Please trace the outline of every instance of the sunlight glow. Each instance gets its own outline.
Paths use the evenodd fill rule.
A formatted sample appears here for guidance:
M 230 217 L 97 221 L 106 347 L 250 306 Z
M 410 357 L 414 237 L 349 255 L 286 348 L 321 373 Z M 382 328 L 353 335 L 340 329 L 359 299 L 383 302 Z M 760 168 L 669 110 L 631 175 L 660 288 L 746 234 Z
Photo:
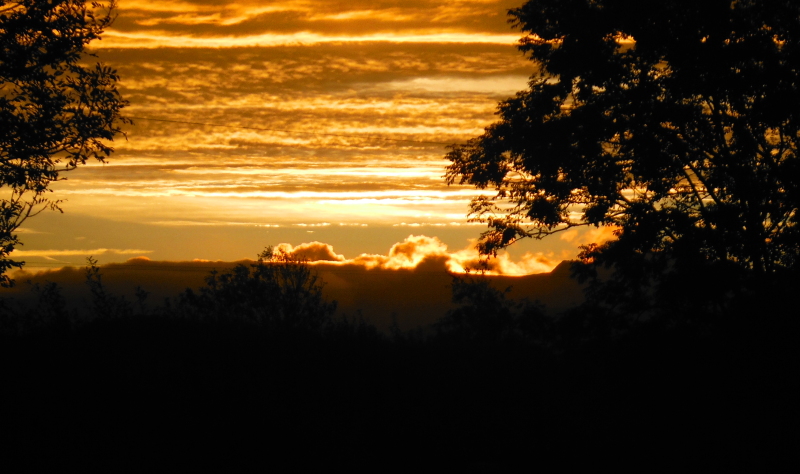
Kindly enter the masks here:
M 164 47 L 177 48 L 219 48 L 292 46 L 303 45 L 308 46 L 327 43 L 351 43 L 374 42 L 401 43 L 441 43 L 476 44 L 497 44 L 514 45 L 518 39 L 518 35 L 502 34 L 491 34 L 477 35 L 468 33 L 432 31 L 424 33 L 405 34 L 374 33 L 361 36 L 343 36 L 327 35 L 310 32 L 301 32 L 285 34 L 266 33 L 246 36 L 216 36 L 212 37 L 200 36 L 179 36 L 164 30 L 149 32 L 126 32 L 110 29 L 105 34 L 101 45 L 98 41 L 92 44 L 92 48 L 160 48 Z
M 448 254 L 444 242 L 461 247 L 467 239 L 477 237 L 483 224 L 467 221 L 469 200 L 483 193 L 467 186 L 447 186 L 444 182 L 447 146 L 479 135 L 494 121 L 497 102 L 525 88 L 534 67 L 515 47 L 520 33 L 509 30 L 505 19 L 508 8 L 519 6 L 512 0 L 460 0 L 451 4 L 427 0 L 382 3 L 354 0 L 345 4 L 307 0 L 212 2 L 193 0 L 123 0 L 114 25 L 90 46 L 100 61 L 119 71 L 121 95 L 131 103 L 122 113 L 134 120 L 112 144 L 116 150 L 105 163 L 88 163 L 53 185 L 54 198 L 64 200 L 65 220 L 54 215 L 46 227 L 25 229 L 26 252 L 55 252 L 67 238 L 97 248 L 146 248 L 154 259 L 171 259 L 179 251 L 194 259 L 251 255 L 245 247 L 309 237 L 337 236 L 347 255 L 363 253 L 363 246 L 374 250 L 379 238 L 389 248 L 403 231 L 438 232 L 444 241 L 420 240 L 396 248 L 419 248 L 412 258 L 385 255 L 387 268 L 402 268 Z M 452 269 L 468 267 L 467 257 L 450 257 Z M 541 266 L 507 266 L 508 271 L 541 270 Z M 106 259 L 123 254 L 109 250 Z M 69 219 L 86 219 L 73 225 Z

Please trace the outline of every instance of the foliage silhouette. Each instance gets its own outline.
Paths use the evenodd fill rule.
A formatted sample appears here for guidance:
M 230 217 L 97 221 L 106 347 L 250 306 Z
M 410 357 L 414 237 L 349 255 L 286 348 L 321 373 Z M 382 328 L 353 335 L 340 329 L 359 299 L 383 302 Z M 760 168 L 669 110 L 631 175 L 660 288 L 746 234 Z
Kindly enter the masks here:
M 95 318 L 108 319 L 125 317 L 133 315 L 133 307 L 125 298 L 108 292 L 102 281 L 102 276 L 100 269 L 97 265 L 97 260 L 92 257 L 88 257 L 87 260 L 88 265 L 85 269 L 86 283 L 90 290 L 92 308 Z M 140 292 L 137 289 L 137 297 Z
M 489 225 L 480 242 L 480 251 L 490 255 L 522 238 L 540 238 L 578 226 L 613 226 L 617 238 L 604 244 L 583 247 L 582 262 L 616 267 L 618 282 L 646 287 L 669 272 L 708 271 L 706 281 L 721 275 L 771 275 L 797 268 L 800 255 L 800 158 L 798 152 L 800 133 L 800 3 L 784 0 L 754 0 L 699 2 L 688 0 L 645 2 L 629 0 L 532 0 L 509 12 L 513 24 L 525 33 L 519 47 L 538 67 L 526 90 L 499 104 L 500 120 L 464 145 L 454 145 L 448 155 L 447 182 L 495 189 L 495 196 L 482 196 L 472 200 L 470 218 Z M 646 289 L 628 289 L 647 301 Z
M 214 320 L 234 320 L 251 322 L 268 328 L 297 331 L 318 331 L 328 324 L 336 309 L 336 303 L 327 301 L 322 294 L 323 283 L 306 262 L 296 258 L 283 251 L 275 252 L 272 247 L 267 247 L 258 257 L 258 263 L 248 266 L 241 264 L 226 273 L 212 272 L 206 279 L 207 285 L 196 292 L 188 288 L 178 299 L 178 308 L 190 317 Z
M 11 299 L 0 299 L 0 335 L 7 336 L 19 336 L 36 332 L 63 333 L 69 332 L 77 319 L 77 314 L 69 310 L 67 299 L 63 294 L 63 290 L 57 283 L 48 281 L 34 283 L 29 281 L 31 291 L 35 296 L 35 303 L 27 307 L 18 305 Z
M 31 290 L 38 294 L 37 305 L 27 316 L 25 320 L 28 324 L 32 323 L 50 330 L 59 331 L 65 331 L 70 329 L 73 323 L 73 319 L 74 315 L 68 310 L 66 299 L 63 294 L 60 286 L 53 282 L 46 282 L 43 284 L 34 283 Z
M 119 78 L 115 70 L 101 64 L 85 65 L 86 47 L 100 36 L 113 20 L 112 12 L 116 5 L 113 0 L 107 3 L 78 0 L 1 0 L 0 5 L 0 184 L 4 195 L 0 199 L 0 285 L 7 286 L 14 283 L 5 273 L 8 269 L 22 266 L 24 262 L 10 260 L 8 256 L 20 242 L 15 232 L 26 219 L 48 209 L 60 211 L 60 201 L 48 198 L 52 182 L 64 179 L 62 173 L 73 169 L 93 158 L 103 163 L 113 150 L 107 142 L 122 131 L 118 125 L 130 122 L 119 115 L 126 103 L 119 95 L 116 84 Z
M 433 325 L 438 337 L 468 343 L 485 342 L 485 343 L 517 341 L 532 342 L 542 345 L 550 344 L 553 340 L 553 320 L 545 315 L 541 306 L 526 299 L 515 301 L 507 298 L 507 294 L 511 291 L 510 287 L 502 291 L 494 288 L 483 272 L 476 274 L 468 274 L 464 276 L 453 275 L 452 284 L 452 302 L 461 305 L 451 310 Z
M 639 469 L 653 463 L 680 471 L 705 467 L 773 471 L 794 458 L 796 422 L 788 416 L 797 400 L 797 318 L 787 305 L 782 327 L 778 318 L 700 337 L 644 327 L 633 337 L 595 341 L 560 351 L 542 351 L 539 344 L 515 344 L 551 331 L 521 324 L 525 306 L 509 300 L 508 293 L 491 287 L 482 275 L 468 275 L 453 282 L 454 298 L 462 306 L 451 312 L 442 337 L 382 337 L 364 322 L 338 320 L 320 325 L 322 331 L 281 332 L 282 322 L 224 324 L 223 316 L 242 322 L 277 317 L 259 306 L 275 302 L 263 293 L 276 290 L 263 275 L 276 276 L 283 259 L 294 260 L 265 252 L 259 264 L 245 267 L 239 280 L 235 271 L 219 274 L 195 306 L 168 308 L 142 316 L 137 307 L 125 317 L 88 317 L 78 324 L 12 334 L 0 333 L 0 370 L 3 374 L 0 413 L 6 431 L 13 433 L 6 450 L 29 464 L 41 458 L 42 445 L 64 448 L 57 462 L 82 466 L 102 452 L 114 458 L 110 463 L 130 462 L 140 453 L 162 450 L 159 462 L 166 457 L 182 463 L 195 460 L 207 467 L 211 457 L 225 466 L 245 456 L 247 464 L 297 465 L 299 459 L 328 465 L 361 462 L 370 469 L 401 452 L 419 452 L 427 459 L 464 467 L 510 465 L 543 467 L 592 467 L 603 461 Z M 91 261 L 85 276 L 101 299 L 115 298 Z M 44 285 L 39 292 L 42 312 L 62 301 L 55 285 Z M 245 299 L 240 312 L 216 313 L 213 309 L 236 303 L 236 296 Z M 741 312 L 757 310 L 764 304 L 755 300 Z M 774 291 L 781 293 L 796 288 L 796 281 Z M 369 454 L 354 456 L 352 446 Z

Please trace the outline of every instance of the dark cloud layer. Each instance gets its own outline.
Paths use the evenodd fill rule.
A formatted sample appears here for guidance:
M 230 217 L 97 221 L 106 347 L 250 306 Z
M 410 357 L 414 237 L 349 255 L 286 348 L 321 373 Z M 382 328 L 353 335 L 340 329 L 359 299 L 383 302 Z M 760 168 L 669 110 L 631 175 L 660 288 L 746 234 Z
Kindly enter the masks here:
M 428 325 L 452 308 L 450 289 L 453 264 L 459 262 L 458 252 L 451 253 L 436 239 L 420 236 L 411 236 L 405 241 L 397 244 L 385 255 L 365 255 L 349 260 L 335 253 L 329 244 L 313 242 L 296 246 L 281 244 L 275 249 L 307 260 L 325 283 L 324 295 L 339 302 L 339 314 L 354 317 L 360 316 L 385 331 L 395 322 L 404 330 Z M 150 293 L 149 304 L 159 305 L 167 298 L 174 298 L 185 289 L 203 287 L 205 278 L 213 270 L 223 272 L 238 264 L 252 265 L 253 261 L 226 262 L 197 260 L 176 262 L 152 261 L 144 256 L 102 266 L 103 282 L 109 291 L 133 301 L 134 289 L 139 286 Z M 582 300 L 580 286 L 569 277 L 568 265 L 562 264 L 552 272 L 517 277 L 486 275 L 497 288 L 512 287 L 510 297 L 537 300 L 545 304 L 551 314 L 556 314 Z M 36 274 L 18 273 L 16 277 L 19 283 L 13 290 L 3 290 L 4 297 L 26 302 L 35 297 L 26 282 L 54 282 L 63 288 L 65 295 L 83 309 L 89 308 L 90 294 L 85 282 L 85 270 L 70 267 Z

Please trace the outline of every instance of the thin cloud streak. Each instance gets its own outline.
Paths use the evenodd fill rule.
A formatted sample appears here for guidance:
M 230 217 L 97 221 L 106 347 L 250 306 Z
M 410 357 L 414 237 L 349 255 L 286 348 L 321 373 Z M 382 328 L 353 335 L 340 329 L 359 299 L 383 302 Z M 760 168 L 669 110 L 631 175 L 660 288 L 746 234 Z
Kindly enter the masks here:
M 287 34 L 265 34 L 237 37 L 197 37 L 172 35 L 165 31 L 141 33 L 132 33 L 110 30 L 105 33 L 101 44 L 97 42 L 91 44 L 94 49 L 105 48 L 135 48 L 139 49 L 160 48 L 229 48 L 252 47 L 308 46 L 330 43 L 362 43 L 366 42 L 389 43 L 413 43 L 424 44 L 428 43 L 445 44 L 449 43 L 462 44 L 488 44 L 513 45 L 519 40 L 518 35 L 499 34 L 493 35 L 478 35 L 455 32 L 450 33 L 400 34 L 377 33 L 363 36 L 332 36 L 303 32 Z
M 40 257 L 75 256 L 85 256 L 102 255 L 110 253 L 122 255 L 140 254 L 151 253 L 151 250 L 135 249 L 119 249 L 97 248 L 95 249 L 75 249 L 25 250 L 15 249 L 11 254 L 11 258 Z
M 401 202 L 411 202 L 422 204 L 436 200 L 470 197 L 475 195 L 475 191 L 467 190 L 443 191 L 408 191 L 398 190 L 373 192 L 367 191 L 356 191 L 338 192 L 322 191 L 318 192 L 306 191 L 295 192 L 241 191 L 222 192 L 216 191 L 209 191 L 190 186 L 190 189 L 138 190 L 129 189 L 100 188 L 85 190 L 66 191 L 65 194 L 138 196 L 147 197 L 164 197 L 183 196 L 217 198 L 239 198 L 243 199 L 252 198 L 281 199 L 319 199 L 321 203 L 329 203 L 339 201 L 357 202 L 372 201 Z
M 475 35 L 507 33 L 506 16 L 507 9 L 519 6 L 515 0 L 470 1 L 466 0 L 444 3 L 428 0 L 407 1 L 333 2 L 323 0 L 309 1 L 276 1 L 266 5 L 257 1 L 217 2 L 169 1 L 156 3 L 127 0 L 120 5 L 120 17 L 114 26 L 119 31 L 160 31 L 173 34 L 198 33 L 205 36 L 215 31 L 218 35 L 250 35 L 260 33 L 293 33 L 304 32 L 320 34 L 345 33 L 356 36 L 379 32 L 408 32 L 454 30 Z

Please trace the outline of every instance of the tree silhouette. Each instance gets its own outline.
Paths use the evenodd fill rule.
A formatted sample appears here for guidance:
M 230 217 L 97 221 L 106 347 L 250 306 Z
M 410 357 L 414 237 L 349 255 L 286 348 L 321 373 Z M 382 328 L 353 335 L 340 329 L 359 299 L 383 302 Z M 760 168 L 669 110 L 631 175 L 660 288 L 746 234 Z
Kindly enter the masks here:
M 323 283 L 307 263 L 281 251 L 275 253 L 272 247 L 267 247 L 259 256 L 257 263 L 249 266 L 239 264 L 229 272 L 221 273 L 214 271 L 205 279 L 207 284 L 196 293 L 189 288 L 179 298 L 179 308 L 192 317 L 209 320 L 247 321 L 269 329 L 297 331 L 317 331 L 329 322 L 336 308 L 336 303 L 327 301 L 322 294 Z
M 104 319 L 110 319 L 127 317 L 133 314 L 133 309 L 131 304 L 123 297 L 115 295 L 108 290 L 102 280 L 102 273 L 97 265 L 98 261 L 91 256 L 87 258 L 87 265 L 85 268 L 86 283 L 90 291 L 91 297 L 91 306 L 95 318 Z M 136 290 L 138 295 L 139 289 Z
M 508 298 L 511 287 L 501 290 L 493 287 L 482 270 L 477 274 L 453 275 L 452 284 L 452 301 L 459 306 L 447 312 L 445 316 L 438 320 L 434 325 L 439 337 L 464 343 L 504 343 L 512 341 L 531 342 L 542 344 L 552 342 L 552 319 L 544 315 L 542 305 L 525 300 L 516 301 Z
M 25 264 L 6 258 L 20 242 L 14 233 L 26 219 L 46 209 L 59 210 L 59 201 L 47 197 L 52 182 L 62 179 L 61 173 L 72 170 L 93 157 L 102 162 L 114 150 L 106 143 L 120 132 L 119 124 L 129 122 L 120 116 L 120 109 L 127 104 L 119 95 L 116 85 L 119 78 L 114 70 L 99 63 L 91 66 L 82 63 L 88 54 L 84 50 L 90 42 L 97 39 L 111 22 L 115 2 L 85 2 L 81 0 L 0 0 L 0 186 L 3 194 L 0 198 L 0 285 L 7 286 L 13 283 L 5 273 L 8 269 Z
M 687 268 L 710 263 L 764 276 L 797 267 L 800 250 L 800 158 L 800 4 L 787 0 L 721 0 L 717 1 L 671 0 L 644 2 L 633 0 L 532 0 L 509 12 L 513 24 L 525 33 L 519 47 L 537 67 L 528 89 L 499 104 L 500 120 L 467 144 L 454 146 L 448 154 L 447 182 L 494 189 L 496 194 L 473 199 L 470 217 L 489 225 L 480 242 L 482 253 L 491 254 L 523 237 L 539 238 L 577 226 L 614 226 L 617 239 L 602 245 L 587 245 L 582 254 L 583 261 L 626 266 L 640 273 L 651 267 L 657 273 L 680 264 Z

